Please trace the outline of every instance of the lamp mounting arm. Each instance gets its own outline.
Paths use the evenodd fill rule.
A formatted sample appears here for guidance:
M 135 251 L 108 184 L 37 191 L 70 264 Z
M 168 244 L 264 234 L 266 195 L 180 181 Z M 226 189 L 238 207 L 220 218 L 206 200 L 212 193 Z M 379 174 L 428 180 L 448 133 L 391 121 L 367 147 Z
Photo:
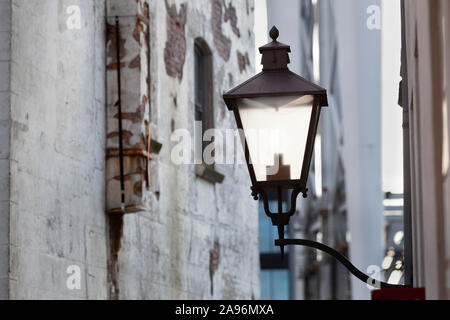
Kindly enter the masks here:
M 406 288 L 411 286 L 403 285 L 399 285 L 391 284 L 374 279 L 365 274 L 357 268 L 344 256 L 340 253 L 334 249 L 328 246 L 321 243 L 309 240 L 301 239 L 280 239 L 275 241 L 275 245 L 281 247 L 292 245 L 296 245 L 305 246 L 317 249 L 327 253 L 332 256 L 336 259 L 352 274 L 356 277 L 363 282 L 367 283 L 369 285 L 379 289 L 394 288 Z

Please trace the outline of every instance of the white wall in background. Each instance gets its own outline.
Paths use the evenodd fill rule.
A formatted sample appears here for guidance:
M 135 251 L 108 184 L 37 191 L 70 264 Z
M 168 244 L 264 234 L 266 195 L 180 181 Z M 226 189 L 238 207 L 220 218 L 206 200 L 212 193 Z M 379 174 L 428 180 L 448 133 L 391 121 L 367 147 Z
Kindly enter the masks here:
M 269 36 L 268 34 L 269 30 L 272 26 L 268 27 L 267 13 L 267 9 L 266 0 L 257 0 L 254 4 L 254 17 L 255 21 L 254 23 L 255 45 L 255 72 L 258 73 L 262 71 L 261 56 L 258 48 L 268 43 Z
M 337 39 L 339 56 L 338 64 L 340 77 L 344 144 L 343 148 L 344 158 L 347 207 L 347 221 L 351 237 L 350 248 L 350 259 L 354 265 L 364 272 L 371 265 L 379 266 L 382 258 L 382 233 L 383 229 L 381 171 L 381 29 L 368 29 L 367 24 L 368 17 L 367 9 L 374 5 L 381 9 L 381 1 L 357 0 L 339 0 L 335 5 L 335 12 Z M 370 299 L 370 292 L 366 285 L 356 278 L 352 276 L 352 299 Z
M 402 108 L 398 105 L 399 83 L 401 79 L 400 75 L 401 59 L 401 9 L 399 0 L 382 0 L 382 97 L 382 187 L 384 192 L 403 193 L 403 145 L 402 122 Z

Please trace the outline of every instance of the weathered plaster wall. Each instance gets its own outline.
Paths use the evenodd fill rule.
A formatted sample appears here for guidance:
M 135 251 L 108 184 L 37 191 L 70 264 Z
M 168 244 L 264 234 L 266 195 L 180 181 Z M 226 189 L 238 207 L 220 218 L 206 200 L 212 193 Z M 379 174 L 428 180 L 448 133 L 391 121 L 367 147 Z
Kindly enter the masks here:
M 115 223 L 105 213 L 105 184 L 106 108 L 105 85 L 106 45 L 105 0 L 0 0 L 0 15 L 4 3 L 11 4 L 11 50 L 0 47 L 0 69 L 11 52 L 11 75 L 0 79 L 1 116 L 0 123 L 11 127 L 0 138 L 1 146 L 11 144 L 10 154 L 0 152 L 0 163 L 5 159 L 5 170 L 0 170 L 1 196 L 6 208 L 1 210 L 0 248 L 0 297 L 5 297 L 5 289 L 11 299 L 102 299 L 109 298 L 132 299 L 156 299 L 201 298 L 250 299 L 259 297 L 259 261 L 257 237 L 257 203 L 251 199 L 247 169 L 242 165 L 216 165 L 216 169 L 225 175 L 223 184 L 213 184 L 197 177 L 194 165 L 176 165 L 171 162 L 171 134 L 174 129 L 185 128 L 194 133 L 194 71 L 193 66 L 194 38 L 203 37 L 213 54 L 214 76 L 214 120 L 217 128 L 235 128 L 233 116 L 226 109 L 221 97 L 222 93 L 249 77 L 254 69 L 253 1 L 210 1 L 150 1 L 150 127 L 154 138 L 163 144 L 163 150 L 151 163 L 151 190 L 142 192 L 148 211 L 124 216 L 122 232 L 110 232 Z M 71 264 L 81 267 L 81 289 L 72 291 L 66 288 L 67 269 Z M 77 5 L 81 10 L 81 24 L 79 29 L 69 29 L 67 7 Z M 120 243 L 113 290 L 111 273 L 109 269 L 111 240 Z M 8 24 L 1 14 L 0 34 Z M 7 113 L 10 95 L 11 114 Z M 121 6 L 126 0 L 116 0 Z M 1 285 L 5 275 L 7 284 Z
M 10 54 L 10 33 L 11 21 L 10 17 L 11 9 L 9 0 L 0 0 L 0 299 L 4 299 L 8 298 L 9 281 L 8 283 L 9 260 L 9 168 L 10 136 Z
M 194 165 L 174 165 L 171 161 L 171 150 L 175 143 L 169 140 L 173 129 L 186 128 L 194 133 L 194 39 L 202 36 L 212 51 L 214 71 L 214 119 L 216 128 L 235 128 L 233 115 L 226 110 L 221 97 L 222 93 L 249 77 L 254 69 L 253 1 L 225 1 L 228 10 L 235 8 L 236 19 L 225 19 L 225 8 L 222 1 L 197 0 L 193 1 L 150 1 L 150 35 L 152 87 L 151 96 L 151 117 L 152 137 L 163 143 L 162 152 L 152 160 L 151 190 L 148 197 L 150 211 L 132 215 L 125 215 L 122 244 L 119 254 L 119 298 L 222 299 L 259 298 L 259 261 L 257 237 L 257 204 L 250 196 L 250 183 L 246 167 L 239 165 L 216 165 L 216 169 L 226 175 L 223 184 L 213 184 L 196 177 Z M 244 67 L 240 72 L 238 50 L 249 59 L 240 64 Z
M 10 242 L 10 299 L 49 299 L 106 298 L 106 249 L 104 204 L 105 200 L 104 176 L 105 140 L 105 82 L 104 57 L 105 45 L 104 0 L 42 0 L 38 1 L 12 0 L 11 65 L 11 198 L 10 217 L 11 221 Z M 66 268 L 71 265 L 78 265 L 81 269 L 81 290 L 69 291 L 66 286 Z M 66 11 L 71 4 L 80 7 L 81 21 L 80 29 L 69 29 L 66 22 L 70 16 Z

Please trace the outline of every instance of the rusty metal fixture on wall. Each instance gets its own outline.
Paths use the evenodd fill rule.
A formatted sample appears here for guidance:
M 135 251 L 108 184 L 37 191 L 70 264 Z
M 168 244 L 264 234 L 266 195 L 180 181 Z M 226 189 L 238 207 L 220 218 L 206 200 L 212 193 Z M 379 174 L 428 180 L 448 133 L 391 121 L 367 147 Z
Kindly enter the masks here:
M 119 15 L 107 17 L 108 40 L 107 47 L 107 133 L 106 160 L 106 212 L 110 214 L 118 214 L 133 213 L 147 210 L 145 203 L 144 191 L 150 188 L 150 168 L 152 141 L 150 133 L 150 83 L 149 62 L 150 58 L 149 43 L 149 11 L 148 4 L 144 1 L 137 1 L 134 14 Z M 109 22 L 113 17 L 115 21 L 114 25 Z

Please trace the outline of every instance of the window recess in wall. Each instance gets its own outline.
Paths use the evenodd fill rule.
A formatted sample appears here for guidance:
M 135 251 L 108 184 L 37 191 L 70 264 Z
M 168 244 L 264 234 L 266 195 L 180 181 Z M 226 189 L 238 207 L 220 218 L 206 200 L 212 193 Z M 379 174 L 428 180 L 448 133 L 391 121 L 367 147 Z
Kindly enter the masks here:
M 211 51 L 203 38 L 196 38 L 194 45 L 194 55 L 195 113 L 194 115 L 196 126 L 195 125 L 196 137 L 195 151 L 196 157 L 196 175 L 205 180 L 212 183 L 222 183 L 224 179 L 224 175 L 216 171 L 213 159 L 206 159 L 205 156 L 209 154 L 208 147 L 214 140 L 208 141 L 207 131 L 214 128 L 213 92 L 213 61 Z M 214 151 L 212 151 L 210 156 L 214 157 Z
M 136 1 L 135 12 L 110 12 L 106 20 L 107 24 L 107 59 L 106 76 L 107 82 L 106 89 L 107 95 L 106 186 L 106 212 L 112 214 L 134 213 L 147 210 L 145 203 L 145 192 L 150 186 L 150 162 L 152 158 L 152 149 L 159 152 L 161 145 L 151 139 L 149 120 L 150 111 L 149 34 L 149 11 L 147 2 Z

